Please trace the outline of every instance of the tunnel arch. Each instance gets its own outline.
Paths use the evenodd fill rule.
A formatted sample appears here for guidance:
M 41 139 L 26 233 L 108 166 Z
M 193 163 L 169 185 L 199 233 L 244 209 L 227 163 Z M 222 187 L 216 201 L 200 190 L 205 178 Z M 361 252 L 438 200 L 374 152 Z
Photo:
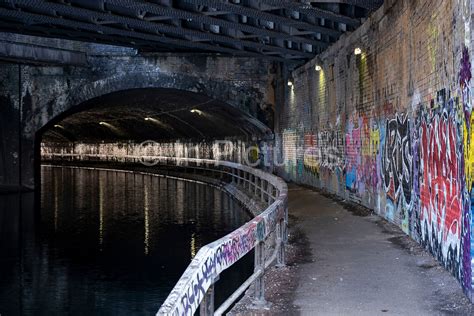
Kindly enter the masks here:
M 167 141 L 179 139 L 195 140 L 234 137 L 248 139 L 252 136 L 262 136 L 272 133 L 270 129 L 252 116 L 236 107 L 203 94 L 172 88 L 131 88 L 133 89 L 118 90 L 89 99 L 67 109 L 54 117 L 38 130 L 37 137 L 43 140 L 58 141 L 83 141 L 87 142 L 102 141 L 141 141 L 151 139 L 158 141 Z
M 34 128 L 24 131 L 32 136 L 38 131 L 42 129 L 55 119 L 72 110 L 93 99 L 122 91 L 137 89 L 174 89 L 192 93 L 201 94 L 227 105 L 247 113 L 254 117 L 262 119 L 265 115 L 261 113 L 262 94 L 257 89 L 253 90 L 237 81 L 225 81 L 184 74 L 177 74 L 146 72 L 142 66 L 134 72 L 120 73 L 80 84 L 63 83 L 59 86 L 50 87 L 52 97 L 43 104 L 36 104 L 36 118 L 32 117 L 32 124 L 25 124 Z M 31 88 L 27 86 L 22 95 L 27 104 L 30 98 L 32 103 L 36 102 L 30 92 Z M 265 104 L 266 112 L 272 108 Z M 263 124 L 272 124 L 264 119 Z
M 71 107 L 52 118 L 35 132 L 34 161 L 34 183 L 40 183 L 41 146 L 42 142 L 57 143 L 141 142 L 149 140 L 160 142 L 169 142 L 180 140 L 199 142 L 220 139 L 236 139 L 248 141 L 266 138 L 272 134 L 272 130 L 252 116 L 236 107 L 203 94 L 172 88 L 157 88 L 135 88 L 124 90 L 120 90 L 94 97 Z M 100 122 L 109 123 L 119 130 L 118 134 L 106 126 L 101 125 Z
M 21 124 L 22 136 L 19 154 L 21 158 L 21 185 L 31 188 L 35 186 L 34 169 L 40 157 L 36 148 L 40 147 L 42 133 L 61 118 L 80 109 L 81 105 L 93 99 L 122 91 L 137 89 L 175 89 L 203 95 L 220 102 L 230 109 L 237 109 L 249 116 L 248 120 L 256 119 L 255 124 L 260 124 L 258 120 L 273 129 L 275 102 L 274 72 L 266 67 L 236 58 L 223 59 L 210 56 L 156 56 L 126 55 L 103 56 L 99 54 L 88 56 L 88 65 L 84 67 L 35 67 L 25 66 L 21 71 L 21 85 L 18 95 L 22 110 Z M 243 75 L 242 69 L 246 69 L 250 74 Z

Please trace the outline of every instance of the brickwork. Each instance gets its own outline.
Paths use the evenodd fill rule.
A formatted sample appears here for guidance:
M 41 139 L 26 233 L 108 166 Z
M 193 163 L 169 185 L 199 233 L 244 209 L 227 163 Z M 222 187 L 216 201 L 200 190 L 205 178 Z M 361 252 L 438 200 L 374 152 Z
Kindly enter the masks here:
M 56 48 L 62 47 L 87 53 L 87 66 L 61 66 L 0 63 L 0 114 L 0 163 L 0 185 L 19 185 L 18 172 L 22 174 L 21 184 L 28 187 L 33 187 L 33 168 L 35 157 L 35 134 L 52 119 L 82 103 L 93 98 L 117 91 L 139 88 L 170 88 L 200 93 L 245 111 L 271 127 L 273 123 L 273 115 L 275 100 L 273 86 L 275 67 L 272 62 L 259 59 L 223 57 L 208 55 L 139 54 L 135 49 L 121 49 L 110 46 L 15 35 L 0 34 L 0 39 L 22 43 L 29 43 Z M 22 137 L 17 136 L 20 124 L 22 131 Z M 19 121 L 18 108 L 21 108 L 21 123 Z M 18 167 L 21 159 L 22 168 Z
M 471 92 L 471 1 L 415 0 L 388 1 L 355 32 L 342 38 L 324 53 L 292 73 L 293 86 L 288 87 L 286 104 L 279 115 L 277 144 L 282 150 L 282 157 L 287 164 L 279 170 L 283 176 L 294 181 L 324 188 L 342 197 L 364 205 L 401 227 L 403 231 L 424 245 L 459 279 L 468 295 L 472 296 L 471 251 L 472 212 L 471 208 L 473 148 L 470 142 L 473 137 L 471 126 L 473 122 Z M 355 48 L 361 48 L 361 55 L 354 54 Z M 316 64 L 322 67 L 321 71 L 315 71 Z

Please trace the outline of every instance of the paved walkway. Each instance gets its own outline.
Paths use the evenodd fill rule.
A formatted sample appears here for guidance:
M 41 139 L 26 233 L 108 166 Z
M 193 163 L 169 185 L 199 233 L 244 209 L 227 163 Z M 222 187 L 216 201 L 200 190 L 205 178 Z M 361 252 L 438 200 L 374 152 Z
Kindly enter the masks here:
M 474 309 L 462 293 L 459 283 L 430 256 L 394 226 L 373 215 L 363 217 L 354 215 L 338 203 L 311 190 L 295 186 L 290 186 L 289 197 L 289 211 L 294 223 L 291 230 L 299 230 L 310 249 L 306 259 L 294 270 L 295 276 L 298 280 L 293 298 L 293 304 L 298 314 L 311 315 L 474 315 Z

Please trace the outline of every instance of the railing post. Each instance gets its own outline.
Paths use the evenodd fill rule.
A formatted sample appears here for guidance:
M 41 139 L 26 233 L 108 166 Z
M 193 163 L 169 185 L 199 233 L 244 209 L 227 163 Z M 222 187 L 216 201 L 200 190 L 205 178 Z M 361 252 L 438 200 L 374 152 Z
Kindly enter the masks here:
M 277 259 L 276 267 L 281 267 L 285 266 L 285 237 L 284 235 L 286 231 L 285 226 L 285 220 L 283 219 L 278 221 L 276 229 L 276 243 L 278 248 Z
M 263 179 L 261 179 L 260 184 L 260 192 L 261 198 L 260 196 L 261 202 L 264 202 L 265 200 L 265 195 L 264 197 L 265 190 L 264 188 L 265 184 L 265 180 Z
M 254 175 L 253 178 L 254 191 L 254 195 L 257 196 L 258 189 L 258 185 L 257 185 L 259 177 L 258 179 L 258 177 Z
M 268 201 L 268 205 L 270 206 L 273 202 L 273 186 L 269 183 L 267 181 L 267 185 Z
M 260 241 L 262 242 L 258 242 L 255 248 L 255 260 L 254 258 L 255 266 L 254 271 L 262 270 L 262 274 L 255 280 L 254 287 L 254 297 L 253 308 L 260 309 L 268 305 L 267 304 L 264 294 L 265 294 L 264 278 L 265 260 L 265 245 L 264 241 Z
M 214 288 L 215 282 L 219 281 L 219 276 L 217 276 L 213 278 L 213 282 L 205 294 L 203 300 L 201 301 L 200 308 L 200 315 L 203 316 L 210 316 L 214 315 L 215 306 L 214 301 L 214 294 L 215 290 Z

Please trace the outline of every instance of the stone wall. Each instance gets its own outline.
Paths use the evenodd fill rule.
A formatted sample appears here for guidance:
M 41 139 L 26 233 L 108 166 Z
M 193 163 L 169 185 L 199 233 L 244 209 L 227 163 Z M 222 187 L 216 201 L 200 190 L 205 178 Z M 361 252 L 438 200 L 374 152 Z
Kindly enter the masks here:
M 208 55 L 139 54 L 135 49 L 121 49 L 107 45 L 85 44 L 62 40 L 46 39 L 24 36 L 9 36 L 0 34 L 0 39 L 55 48 L 62 47 L 86 53 L 87 61 L 86 66 L 68 65 L 48 65 L 0 63 L 0 185 L 33 187 L 36 133 L 52 119 L 82 103 L 93 98 L 117 91 L 139 88 L 171 88 L 200 93 L 245 111 L 271 127 L 273 123 L 273 114 L 275 101 L 273 84 L 276 66 L 271 62 L 258 59 L 223 57 Z M 22 136 L 17 132 L 20 127 Z M 21 181 L 18 173 L 22 174 Z
M 388 1 L 355 32 L 342 38 L 324 53 L 291 74 L 292 86 L 287 87 L 285 106 L 277 116 L 280 135 L 276 138 L 285 164 L 279 172 L 288 179 L 326 189 L 342 197 L 370 208 L 380 215 L 399 226 L 402 230 L 427 247 L 440 262 L 459 279 L 468 296 L 472 296 L 471 239 L 473 211 L 471 206 L 474 154 L 472 126 L 474 122 L 471 94 L 471 51 L 471 1 L 417 0 Z M 355 55 L 355 48 L 361 48 L 361 54 Z

